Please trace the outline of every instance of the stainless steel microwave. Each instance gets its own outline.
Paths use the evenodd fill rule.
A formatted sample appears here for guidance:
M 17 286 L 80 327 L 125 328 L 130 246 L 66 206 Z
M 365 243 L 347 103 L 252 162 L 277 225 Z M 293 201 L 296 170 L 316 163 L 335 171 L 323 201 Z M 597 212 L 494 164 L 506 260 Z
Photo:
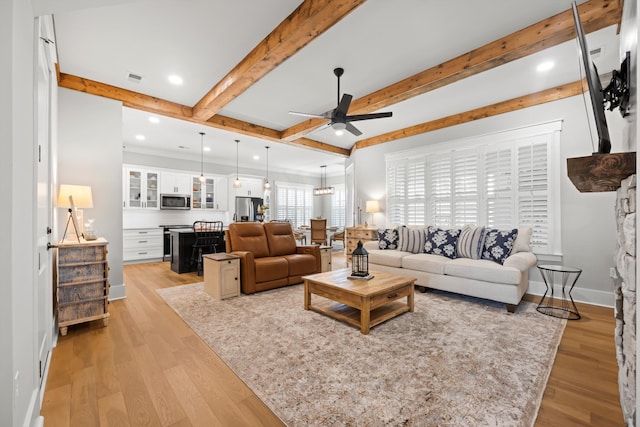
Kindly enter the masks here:
M 191 209 L 191 196 L 184 194 L 160 194 L 160 209 L 186 210 Z

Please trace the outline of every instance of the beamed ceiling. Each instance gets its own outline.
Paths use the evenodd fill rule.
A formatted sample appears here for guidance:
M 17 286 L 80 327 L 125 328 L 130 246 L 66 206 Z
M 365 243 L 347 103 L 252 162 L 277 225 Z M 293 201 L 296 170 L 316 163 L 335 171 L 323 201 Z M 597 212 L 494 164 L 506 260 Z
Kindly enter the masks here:
M 58 11 L 53 5 L 59 65 L 59 86 L 123 102 L 123 145 L 130 151 L 181 156 L 179 145 L 194 147 L 187 157 L 199 154 L 199 131 L 203 129 L 212 148 L 207 161 L 235 163 L 235 139 L 241 140 L 242 159 L 270 144 L 270 163 L 275 168 L 315 174 L 319 164 L 340 165 L 355 150 L 576 95 L 584 92 L 569 1 L 488 0 L 481 2 L 439 2 L 420 0 L 323 0 L 219 1 L 187 0 L 134 1 L 102 0 L 93 7 L 74 8 L 61 0 Z M 622 10 L 622 0 L 592 0 L 579 3 L 579 11 L 591 50 L 600 49 L 594 60 L 602 72 L 618 67 L 618 31 Z M 288 115 L 289 110 L 321 114 L 334 108 L 338 100 L 334 67 L 345 68 L 340 92 L 354 95 L 349 114 L 392 111 L 394 117 L 354 123 L 364 134 L 336 136 L 330 128 L 319 130 L 328 120 Z M 176 88 L 165 81 L 168 73 L 180 74 L 186 82 Z M 556 66 L 543 75 L 534 69 L 543 60 L 553 60 Z M 146 120 L 151 113 L 162 118 L 157 130 L 151 130 Z M 134 84 L 127 73 L 141 74 L 143 80 Z M 149 133 L 144 142 L 134 140 L 137 133 Z

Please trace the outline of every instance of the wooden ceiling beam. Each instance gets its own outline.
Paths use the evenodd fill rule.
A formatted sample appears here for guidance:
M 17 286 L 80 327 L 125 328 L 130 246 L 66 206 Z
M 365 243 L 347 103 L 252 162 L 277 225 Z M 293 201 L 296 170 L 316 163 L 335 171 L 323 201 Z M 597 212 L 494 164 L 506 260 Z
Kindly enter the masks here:
M 194 106 L 194 117 L 203 120 L 208 120 L 234 99 L 280 64 L 334 25 L 367 0 L 306 0 L 284 20 Z
M 582 94 L 586 87 L 586 80 L 571 83 L 490 105 L 412 126 L 358 141 L 352 148 L 352 154 L 355 150 L 368 147 L 441 129 L 522 109 Z
M 561 13 L 478 48 L 353 101 L 348 114 L 364 114 L 380 110 L 400 102 L 461 80 L 515 60 L 519 59 L 575 38 L 574 23 L 571 9 Z M 622 10 L 620 0 L 591 0 L 578 6 L 585 33 L 592 32 L 621 22 Z M 282 138 L 286 140 L 294 140 L 310 133 L 320 126 L 326 123 L 326 119 L 308 119 L 283 131 Z
M 58 80 L 59 87 L 70 89 L 123 102 L 123 106 L 135 109 L 215 128 L 230 132 L 234 132 L 253 137 L 294 146 L 321 151 L 348 157 L 351 150 L 305 138 L 301 138 L 295 141 L 285 141 L 281 139 L 281 132 L 276 130 L 228 117 L 217 115 L 206 121 L 193 117 L 191 107 L 175 103 L 117 87 L 60 72 Z

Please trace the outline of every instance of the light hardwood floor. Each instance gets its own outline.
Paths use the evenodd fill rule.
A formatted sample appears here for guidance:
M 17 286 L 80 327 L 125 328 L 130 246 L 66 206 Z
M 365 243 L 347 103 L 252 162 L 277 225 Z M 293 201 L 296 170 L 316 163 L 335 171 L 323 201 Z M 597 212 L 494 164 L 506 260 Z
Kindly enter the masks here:
M 279 426 L 283 424 L 252 392 L 164 302 L 156 293 L 156 289 L 203 281 L 194 273 L 178 275 L 170 271 L 168 262 L 125 266 L 124 275 L 127 291 L 127 299 L 112 302 L 109 307 L 111 315 L 108 327 L 101 327 L 102 322 L 69 327 L 67 336 L 60 336 L 51 361 L 42 410 L 46 427 L 63 426 L 87 427 L 92 426 Z M 617 368 L 613 343 L 613 310 L 594 306 L 580 305 L 583 320 L 568 322 L 545 393 L 536 426 L 623 426 L 617 391 Z M 344 256 L 334 254 L 333 269 L 345 267 Z

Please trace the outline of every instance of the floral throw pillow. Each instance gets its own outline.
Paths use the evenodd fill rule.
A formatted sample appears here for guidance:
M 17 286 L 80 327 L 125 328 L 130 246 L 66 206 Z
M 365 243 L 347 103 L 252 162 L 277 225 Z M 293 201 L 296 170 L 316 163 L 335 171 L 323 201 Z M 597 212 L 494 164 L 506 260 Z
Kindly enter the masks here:
M 398 230 L 395 228 L 391 229 L 378 229 L 378 241 L 379 239 L 378 245 L 379 249 L 398 249 L 398 238 L 399 240 Z
M 459 236 L 461 230 L 457 229 L 451 229 L 445 230 L 430 225 L 427 229 L 426 241 L 424 247 L 424 252 L 426 253 L 440 255 L 450 258 L 456 258 L 457 254 L 456 249 Z
M 485 235 L 484 246 L 482 254 L 482 259 L 490 260 L 498 263 L 503 264 L 506 258 L 512 253 L 513 245 L 518 233 L 518 229 L 507 230 L 487 229 Z

